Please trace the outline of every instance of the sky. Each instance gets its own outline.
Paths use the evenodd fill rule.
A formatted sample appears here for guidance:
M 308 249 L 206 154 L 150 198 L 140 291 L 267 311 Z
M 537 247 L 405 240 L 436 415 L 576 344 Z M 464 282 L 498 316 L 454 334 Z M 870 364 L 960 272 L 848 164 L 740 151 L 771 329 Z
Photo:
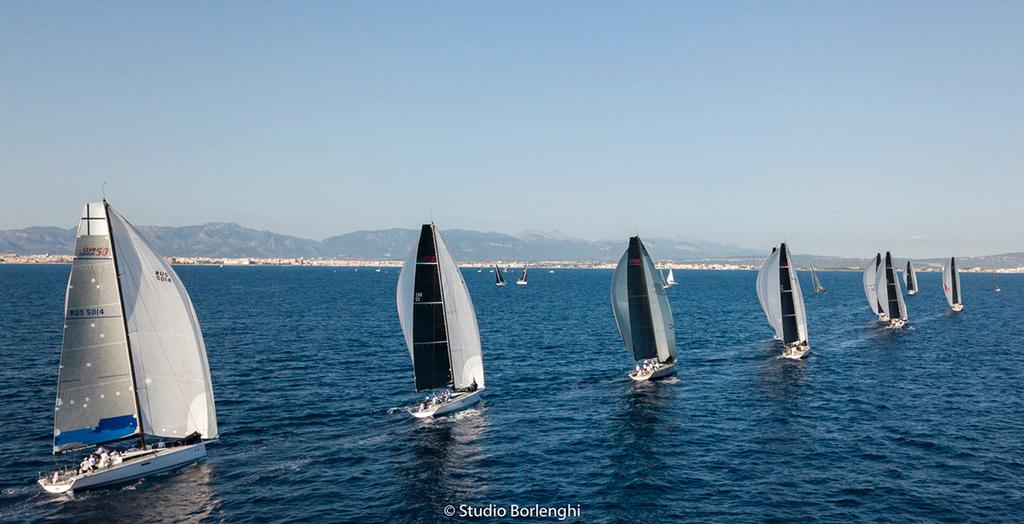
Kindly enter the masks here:
M 1014 2 L 682 2 L 131 2 L 0 2 L 0 175 L 5 194 L 0 229 L 76 224 L 82 203 L 106 197 L 136 224 L 173 225 L 226 222 L 314 239 L 362 229 L 412 228 L 432 218 L 440 227 L 516 233 L 527 230 L 559 231 L 586 239 L 665 236 L 726 242 L 759 249 L 786 240 L 796 252 L 863 257 L 888 248 L 900 256 L 980 255 L 1024 250 L 1024 2 Z

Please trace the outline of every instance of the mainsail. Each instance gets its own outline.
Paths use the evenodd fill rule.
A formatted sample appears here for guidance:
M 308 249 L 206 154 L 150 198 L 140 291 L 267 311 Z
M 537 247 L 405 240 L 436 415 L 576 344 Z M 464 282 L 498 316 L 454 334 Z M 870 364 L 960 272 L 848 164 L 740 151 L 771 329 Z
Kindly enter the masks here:
M 775 332 L 775 337 L 782 340 L 782 327 L 781 322 L 782 316 L 780 303 L 772 300 L 768 300 L 773 291 L 773 284 L 777 287 L 778 282 L 773 275 L 778 273 L 779 257 L 778 249 L 773 247 L 772 251 L 768 257 L 764 260 L 757 276 L 756 289 L 759 301 L 769 323 Z
M 494 271 L 496 279 L 496 285 L 501 285 L 505 284 L 505 281 L 502 275 L 502 273 L 497 264 L 494 264 Z
M 878 298 L 876 287 L 877 273 L 882 260 L 879 252 L 874 259 L 870 261 L 865 269 L 863 276 L 863 285 L 865 294 L 870 307 L 875 314 L 879 315 L 883 312 L 881 304 Z
M 896 272 L 892 262 L 891 252 L 887 252 L 885 256 L 883 265 L 879 267 L 879 270 L 876 277 L 876 296 L 882 312 L 891 319 L 898 319 L 907 320 L 907 312 L 900 287 L 896 276 Z
M 528 279 L 528 265 L 524 265 L 523 271 L 521 276 L 518 280 L 517 283 L 519 283 L 524 284 L 528 282 L 527 277 Z
M 54 453 L 126 439 L 138 435 L 181 438 L 198 431 L 204 439 L 218 436 L 213 392 L 202 335 L 190 300 L 176 273 L 131 224 L 106 203 L 87 203 L 79 226 L 75 257 L 67 290 L 64 337 L 55 414 Z
M 675 331 L 670 305 L 660 278 L 654 278 L 659 274 L 639 237 L 631 237 L 626 251 L 620 260 L 612 277 L 611 300 L 618 328 L 627 350 L 631 352 L 636 360 L 657 358 L 662 363 L 675 361 Z
M 918 290 L 918 282 L 916 272 L 913 267 L 911 261 L 908 260 L 906 266 L 904 273 L 904 281 L 907 288 L 908 294 L 916 294 Z
M 943 279 L 943 287 L 947 302 L 951 306 L 958 305 L 962 305 L 962 300 L 959 271 L 954 258 L 952 257 L 944 264 L 942 277 Z
M 465 389 L 475 382 L 478 387 L 484 388 L 484 378 L 481 345 L 474 307 L 462 275 L 447 248 L 440 233 L 433 224 L 423 224 L 419 240 L 402 267 L 397 286 L 397 304 L 400 322 L 413 363 L 416 391 L 452 385 L 455 389 Z
M 675 285 L 677 283 L 674 277 L 673 269 L 671 268 L 670 267 L 667 278 L 665 281 L 669 286 Z
M 782 242 L 780 249 L 778 278 L 780 285 L 779 301 L 782 318 L 782 340 L 784 344 L 791 344 L 797 342 L 807 342 L 807 329 L 806 316 L 802 293 L 795 268 L 791 266 L 791 260 L 787 245 Z M 768 300 L 775 301 L 774 295 L 769 295 Z

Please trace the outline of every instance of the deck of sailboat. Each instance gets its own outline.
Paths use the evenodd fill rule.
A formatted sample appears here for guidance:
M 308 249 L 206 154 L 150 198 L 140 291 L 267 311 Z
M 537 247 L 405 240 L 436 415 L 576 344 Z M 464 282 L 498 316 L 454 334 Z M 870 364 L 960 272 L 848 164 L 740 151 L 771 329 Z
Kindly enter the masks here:
M 206 458 L 205 442 L 160 448 L 127 450 L 121 453 L 121 462 L 104 468 L 82 473 L 75 469 L 58 470 L 58 481 L 53 483 L 52 474 L 41 476 L 37 483 L 47 492 L 57 494 L 66 493 L 70 491 L 103 487 L 130 481 L 145 476 L 163 473 Z
M 418 418 L 425 418 L 447 414 L 465 409 L 475 404 L 481 400 L 480 393 L 484 388 L 480 388 L 473 391 L 457 392 L 453 395 L 451 399 L 443 403 L 427 407 L 427 409 L 415 409 L 410 412 L 413 417 Z

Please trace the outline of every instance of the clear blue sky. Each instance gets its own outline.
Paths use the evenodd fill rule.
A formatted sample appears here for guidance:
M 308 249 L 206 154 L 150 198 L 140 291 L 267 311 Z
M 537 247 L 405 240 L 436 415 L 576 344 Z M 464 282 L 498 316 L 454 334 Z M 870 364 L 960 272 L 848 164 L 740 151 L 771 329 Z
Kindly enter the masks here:
M 887 247 L 903 257 L 1024 251 L 1024 2 L 528 2 L 120 3 L 23 1 L 0 3 L 0 169 L 5 197 L 0 228 L 75 224 L 82 201 L 97 199 L 106 180 L 108 198 L 136 223 L 174 226 L 221 220 L 315 239 L 363 228 L 414 227 L 432 215 L 441 227 L 500 231 L 555 230 L 590 239 L 668 235 L 763 247 L 787 238 L 797 252 L 865 256 Z

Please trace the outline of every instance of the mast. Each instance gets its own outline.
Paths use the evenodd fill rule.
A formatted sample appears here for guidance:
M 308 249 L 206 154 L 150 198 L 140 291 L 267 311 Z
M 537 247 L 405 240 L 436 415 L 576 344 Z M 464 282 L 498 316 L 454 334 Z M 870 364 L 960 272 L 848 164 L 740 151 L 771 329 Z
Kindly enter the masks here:
M 103 198 L 104 212 L 105 218 L 107 225 L 111 248 L 111 256 L 113 261 L 115 272 L 115 279 L 117 287 L 122 317 L 122 325 L 124 330 L 126 346 L 128 350 L 129 365 L 132 382 L 132 387 L 138 418 L 140 442 L 140 449 L 145 449 L 145 432 L 143 422 L 143 414 L 139 400 L 135 368 L 127 325 L 127 316 L 124 305 L 124 299 L 121 282 L 121 274 L 118 264 L 118 259 L 115 244 L 113 230 L 110 220 L 110 207 L 108 202 Z

